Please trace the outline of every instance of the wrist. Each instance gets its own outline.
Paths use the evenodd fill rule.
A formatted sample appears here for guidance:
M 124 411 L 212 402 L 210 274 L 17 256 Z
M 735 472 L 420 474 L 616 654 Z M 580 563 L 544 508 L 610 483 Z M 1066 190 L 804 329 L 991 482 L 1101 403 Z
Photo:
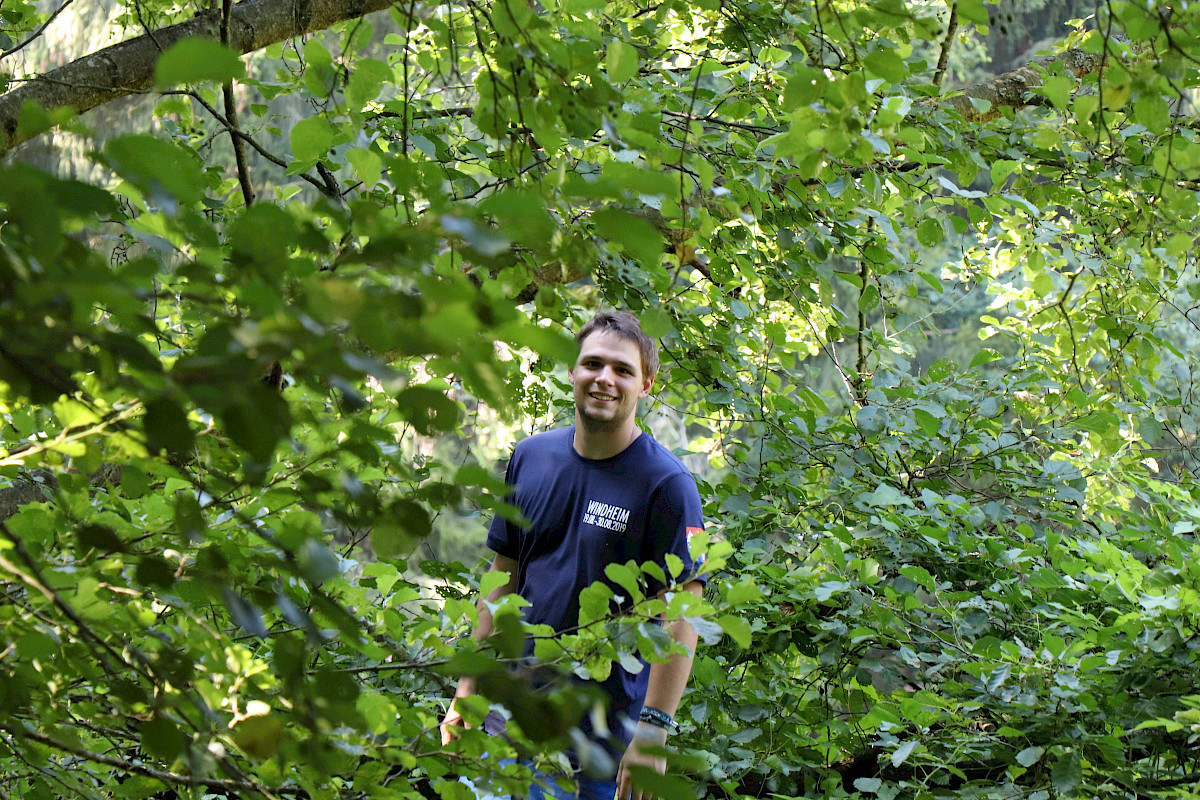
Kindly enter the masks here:
M 649 706 L 643 706 L 639 714 L 639 723 L 646 723 L 669 732 L 679 733 L 681 728 L 671 715 L 659 709 Z
M 640 744 L 645 744 L 658 746 L 665 745 L 668 737 L 668 731 L 663 728 L 644 721 L 640 721 L 637 726 L 634 735 L 634 739 Z

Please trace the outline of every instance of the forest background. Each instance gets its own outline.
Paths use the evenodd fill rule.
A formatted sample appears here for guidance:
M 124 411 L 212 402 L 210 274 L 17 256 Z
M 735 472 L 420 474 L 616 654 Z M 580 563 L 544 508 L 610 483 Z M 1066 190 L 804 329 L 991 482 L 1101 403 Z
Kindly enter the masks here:
M 702 601 L 669 600 L 704 637 L 665 778 L 646 777 L 660 797 L 1197 798 L 1200 750 L 1195 372 L 1200 129 L 1193 100 L 1200 77 L 1200 16 L 1185 2 L 812 1 L 450 0 L 439 5 L 375 0 L 71 3 L 6 0 L 0 8 L 0 420 L 0 798 L 306 797 L 467 799 L 461 776 L 519 789 L 529 770 L 497 763 L 512 752 L 549 760 L 566 745 L 592 753 L 573 728 L 592 700 L 569 685 L 537 695 L 507 666 L 531 632 L 545 661 L 595 677 L 638 652 L 661 659 L 671 646 L 648 621 L 667 604 L 641 595 L 646 565 L 616 565 L 586 596 L 579 629 L 559 637 L 522 629 L 515 599 L 496 609 L 498 635 L 478 648 L 471 640 L 486 520 L 504 509 L 501 464 L 516 438 L 569 419 L 570 332 L 601 306 L 631 308 L 663 345 L 663 369 L 644 424 L 694 468 L 706 506 L 710 586 Z M 467 673 L 516 716 L 511 744 L 470 733 L 444 749 L 435 730 L 455 678 Z

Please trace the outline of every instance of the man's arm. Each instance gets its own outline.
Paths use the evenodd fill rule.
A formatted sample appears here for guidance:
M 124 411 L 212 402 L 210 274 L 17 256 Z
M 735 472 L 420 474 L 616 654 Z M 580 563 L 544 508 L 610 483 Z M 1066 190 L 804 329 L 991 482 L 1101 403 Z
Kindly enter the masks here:
M 478 641 L 484 639 L 493 632 L 493 618 L 487 602 L 494 603 L 502 597 L 516 591 L 518 565 L 516 560 L 509 557 L 497 554 L 494 558 L 489 571 L 493 572 L 502 571 L 508 574 L 508 581 L 494 589 L 479 602 L 477 624 L 471 636 Z M 458 683 L 454 697 L 440 726 L 443 745 L 447 744 L 459 735 L 455 728 L 465 727 L 462 716 L 455 707 L 458 698 L 475 694 L 475 682 L 473 678 L 463 676 Z
M 687 649 L 687 655 L 674 655 L 668 662 L 651 664 L 644 706 L 657 709 L 674 717 L 690 674 L 699 636 L 687 621 L 681 619 L 670 623 L 667 630 L 673 640 Z M 666 743 L 667 730 L 644 722 L 639 722 L 634 736 L 621 761 L 618 777 L 618 800 L 644 800 L 652 796 L 635 784 L 630 767 L 645 766 L 661 774 L 665 772 L 665 760 L 662 756 L 647 755 L 640 748 L 660 748 Z M 703 583 L 691 580 L 681 588 L 699 597 L 703 591 Z

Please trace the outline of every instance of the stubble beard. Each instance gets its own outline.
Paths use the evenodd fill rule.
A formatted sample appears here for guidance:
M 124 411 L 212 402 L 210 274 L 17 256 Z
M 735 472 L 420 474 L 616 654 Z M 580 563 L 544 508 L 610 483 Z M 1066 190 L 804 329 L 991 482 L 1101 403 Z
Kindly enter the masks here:
M 608 418 L 600 418 L 592 415 L 582 404 L 577 402 L 576 407 L 578 424 L 587 432 L 593 434 L 609 433 L 620 429 L 633 413 L 632 409 L 626 413 L 619 412 Z

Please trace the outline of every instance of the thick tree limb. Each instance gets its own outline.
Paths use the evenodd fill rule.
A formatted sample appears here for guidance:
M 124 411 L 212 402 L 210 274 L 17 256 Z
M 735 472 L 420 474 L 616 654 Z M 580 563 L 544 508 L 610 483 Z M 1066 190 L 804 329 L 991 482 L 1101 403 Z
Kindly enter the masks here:
M 1071 49 L 993 78 L 985 82 L 965 87 L 957 94 L 931 101 L 935 104 L 949 106 L 969 121 L 982 122 L 997 118 L 1003 108 L 1018 109 L 1034 105 L 1039 98 L 1030 95 L 1030 90 L 1041 86 L 1044 68 L 1059 61 L 1078 79 L 1098 71 L 1106 60 L 1104 53 L 1086 53 L 1077 49 Z M 971 101 L 971 98 L 986 100 L 991 106 L 987 112 L 980 112 Z
M 145 91 L 153 87 L 154 69 L 162 50 L 184 38 L 201 37 L 217 41 L 221 38 L 221 15 L 219 11 L 208 11 L 186 21 L 111 46 L 28 81 L 0 96 L 0 155 L 38 133 L 18 130 L 18 115 L 25 102 L 37 103 L 47 110 L 72 108 L 81 113 L 126 95 Z M 388 8 L 393 0 L 246 0 L 232 7 L 229 22 L 229 46 L 239 53 L 249 53 L 292 37 L 325 29 L 336 23 Z

